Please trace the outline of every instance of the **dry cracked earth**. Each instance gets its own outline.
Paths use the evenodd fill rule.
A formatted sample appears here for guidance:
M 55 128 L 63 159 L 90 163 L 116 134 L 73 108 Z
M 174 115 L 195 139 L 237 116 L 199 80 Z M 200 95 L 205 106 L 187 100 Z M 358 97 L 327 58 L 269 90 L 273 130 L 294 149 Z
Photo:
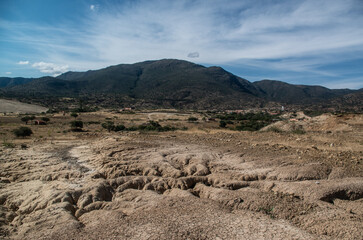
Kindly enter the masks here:
M 35 141 L 30 144 L 28 149 L 1 149 L 0 188 L 0 238 L 5 239 L 363 239 L 363 193 L 362 124 L 360 117 L 350 132 L 326 132 L 297 135 L 268 132 L 192 131 L 153 134 L 139 133 L 80 133 L 73 139 Z

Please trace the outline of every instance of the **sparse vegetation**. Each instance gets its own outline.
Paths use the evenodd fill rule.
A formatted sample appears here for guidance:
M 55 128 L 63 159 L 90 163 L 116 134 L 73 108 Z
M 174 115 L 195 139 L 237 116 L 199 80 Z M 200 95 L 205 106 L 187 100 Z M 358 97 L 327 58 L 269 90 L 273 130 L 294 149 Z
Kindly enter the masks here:
M 307 132 L 305 130 L 301 129 L 295 129 L 291 131 L 291 133 L 296 134 L 304 134 Z
M 33 134 L 32 130 L 28 127 L 20 127 L 18 128 L 13 130 L 13 134 L 14 133 L 16 137 L 24 137 L 31 136 Z
M 10 142 L 9 142 L 5 139 L 3 139 L 3 141 L 2 145 L 6 148 L 15 148 L 16 145 L 14 143 Z
M 148 123 L 137 126 L 132 126 L 127 128 L 123 125 L 116 125 L 112 122 L 110 121 L 106 121 L 108 122 L 102 123 L 102 127 L 108 130 L 109 132 L 112 131 L 118 132 L 119 131 L 155 131 L 160 132 L 173 131 L 177 130 L 177 128 L 169 126 L 162 126 L 156 121 L 149 121 Z
M 75 119 L 79 116 L 76 112 L 72 112 L 70 115 L 70 116 L 75 118 Z
M 275 126 L 271 127 L 269 127 L 268 131 L 278 133 L 282 133 L 283 131 L 283 130 Z
M 143 131 L 153 131 L 162 132 L 171 131 L 175 131 L 176 129 L 175 127 L 165 126 L 164 127 L 159 124 L 158 122 L 154 121 L 149 121 L 148 123 L 141 125 L 138 126 L 138 130 Z
M 251 113 L 240 114 L 242 113 L 233 113 L 221 115 L 217 115 L 217 117 L 226 123 L 230 124 L 234 122 L 231 120 L 240 121 L 239 125 L 235 127 L 236 130 L 241 131 L 256 131 L 270 124 L 274 121 L 276 120 L 277 116 L 262 112 L 255 113 L 249 112 Z

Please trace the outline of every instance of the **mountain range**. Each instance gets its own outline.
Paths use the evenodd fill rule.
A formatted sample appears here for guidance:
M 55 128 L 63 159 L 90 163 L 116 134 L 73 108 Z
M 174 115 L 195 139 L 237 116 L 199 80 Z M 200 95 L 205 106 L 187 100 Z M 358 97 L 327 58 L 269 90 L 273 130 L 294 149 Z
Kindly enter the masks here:
M 164 59 L 162 60 L 148 61 L 132 64 L 123 64 L 112 66 L 98 70 L 92 70 L 84 72 L 67 72 L 57 77 L 25 78 L 0 78 L 0 96 L 4 97 L 41 99 L 42 98 L 50 98 L 78 97 L 86 99 L 96 99 L 101 105 L 106 102 L 112 105 L 127 105 L 162 107 L 190 108 L 205 109 L 236 109 L 246 107 L 259 107 L 273 103 L 277 104 L 312 105 L 328 105 L 342 101 L 345 105 L 361 104 L 363 99 L 363 89 L 358 90 L 340 89 L 330 89 L 320 86 L 295 85 L 273 80 L 265 80 L 254 82 L 250 82 L 227 71 L 220 67 L 207 67 L 186 61 L 173 59 Z M 105 101 L 111 97 L 114 101 Z

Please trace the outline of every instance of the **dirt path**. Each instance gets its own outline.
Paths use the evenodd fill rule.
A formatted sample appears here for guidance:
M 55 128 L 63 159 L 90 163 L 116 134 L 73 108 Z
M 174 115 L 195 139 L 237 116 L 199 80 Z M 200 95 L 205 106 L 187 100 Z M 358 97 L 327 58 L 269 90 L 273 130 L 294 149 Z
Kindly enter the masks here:
M 233 152 L 223 147 L 214 148 L 206 136 L 200 135 L 196 145 L 187 134 L 176 137 L 172 134 L 156 135 L 140 135 L 136 134 L 118 135 L 88 140 L 73 140 L 49 143 L 33 143 L 28 150 L 12 149 L 3 149 L 0 172 L 1 181 L 0 198 L 1 210 L 0 214 L 1 236 L 6 239 L 190 239 L 360 239 L 363 226 L 363 217 L 362 213 L 363 181 L 362 177 L 341 178 L 338 182 L 332 177 L 336 169 L 319 162 L 306 162 L 303 155 L 300 161 L 296 161 L 296 150 L 269 146 L 262 146 L 269 151 L 265 154 L 255 151 L 258 146 L 242 142 L 238 151 Z M 280 150 L 276 155 L 272 154 L 275 148 Z M 219 133 L 212 136 L 220 139 Z

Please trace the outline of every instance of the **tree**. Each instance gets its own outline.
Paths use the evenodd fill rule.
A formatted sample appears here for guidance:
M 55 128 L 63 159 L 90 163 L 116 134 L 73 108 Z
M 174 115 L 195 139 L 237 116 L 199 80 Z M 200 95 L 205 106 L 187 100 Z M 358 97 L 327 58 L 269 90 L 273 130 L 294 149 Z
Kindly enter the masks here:
M 33 134 L 32 130 L 28 127 L 21 127 L 17 129 L 12 130 L 14 131 L 13 132 L 16 136 L 17 137 L 24 137 L 29 136 Z
M 21 121 L 26 122 L 24 123 L 28 124 L 28 122 L 35 119 L 35 116 L 25 116 L 21 118 Z
M 77 113 L 73 112 L 69 115 L 75 118 L 76 119 L 79 115 Z
M 71 125 L 72 131 L 82 131 L 83 125 L 83 121 L 75 121 L 77 120 L 73 121 L 72 120 Z

